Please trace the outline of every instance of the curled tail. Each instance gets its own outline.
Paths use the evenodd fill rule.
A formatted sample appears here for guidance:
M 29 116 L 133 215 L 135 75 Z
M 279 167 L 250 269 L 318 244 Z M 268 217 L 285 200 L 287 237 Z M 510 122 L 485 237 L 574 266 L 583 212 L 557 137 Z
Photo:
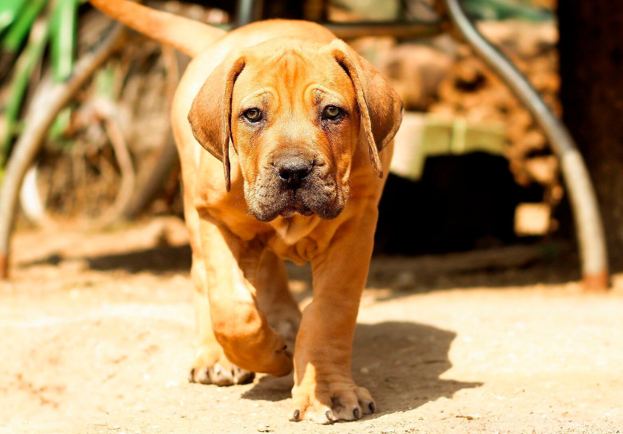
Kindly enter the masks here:
M 149 8 L 133 2 L 124 0 L 89 0 L 91 4 L 112 18 L 149 37 L 193 57 L 226 33 L 224 31 L 215 27 L 169 13 Z

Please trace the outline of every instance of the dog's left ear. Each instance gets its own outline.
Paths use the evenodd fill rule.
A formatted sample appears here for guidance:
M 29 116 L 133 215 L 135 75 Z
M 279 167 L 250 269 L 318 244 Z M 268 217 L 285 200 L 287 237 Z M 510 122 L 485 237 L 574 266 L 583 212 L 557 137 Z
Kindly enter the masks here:
M 379 156 L 379 152 L 393 139 L 402 121 L 402 112 L 403 104 L 398 95 L 378 71 L 365 59 L 360 56 L 342 40 L 334 40 L 329 46 L 333 56 L 346 72 L 353 83 L 361 119 L 368 142 L 370 158 L 374 169 L 379 177 L 383 178 L 383 170 Z
M 193 101 L 188 117 L 194 137 L 200 144 L 223 164 L 227 192 L 231 190 L 229 144 L 231 133 L 231 108 L 232 96 L 235 80 L 245 67 L 245 60 L 243 56 L 234 53 L 227 57 L 210 75 Z

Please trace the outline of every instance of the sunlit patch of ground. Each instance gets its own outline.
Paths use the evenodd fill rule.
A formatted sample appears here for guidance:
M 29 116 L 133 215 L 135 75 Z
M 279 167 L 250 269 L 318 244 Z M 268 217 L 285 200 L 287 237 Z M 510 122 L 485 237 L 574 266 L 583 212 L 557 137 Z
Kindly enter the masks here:
M 469 276 L 457 276 L 459 290 L 452 287 L 453 276 L 446 276 L 442 289 L 409 288 L 369 288 L 364 295 L 355 342 L 354 379 L 374 394 L 381 412 L 358 422 L 324 426 L 286 421 L 291 378 L 258 377 L 252 385 L 223 388 L 187 383 L 187 375 L 194 350 L 194 330 L 187 240 L 183 226 L 177 220 L 158 220 L 97 234 L 21 231 L 14 240 L 13 281 L 0 284 L 0 432 L 31 433 L 309 433 L 615 433 L 623 427 L 623 281 L 615 279 L 615 290 L 609 295 L 582 295 L 578 283 L 541 285 L 538 272 L 530 286 L 483 287 L 487 274 L 474 275 L 474 287 L 468 287 Z M 301 303 L 309 301 L 308 282 L 300 279 L 292 285 Z M 524 283 L 530 270 L 519 270 Z

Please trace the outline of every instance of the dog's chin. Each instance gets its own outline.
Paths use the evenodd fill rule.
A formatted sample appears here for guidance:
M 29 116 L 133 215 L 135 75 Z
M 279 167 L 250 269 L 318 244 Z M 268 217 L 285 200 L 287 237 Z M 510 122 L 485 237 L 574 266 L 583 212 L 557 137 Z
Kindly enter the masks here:
M 331 182 L 325 182 L 318 180 L 307 180 L 298 190 L 284 189 L 279 180 L 269 179 L 268 181 L 251 184 L 245 183 L 245 197 L 250 215 L 263 222 L 269 222 L 279 217 L 286 218 L 292 218 L 298 215 L 309 217 L 315 215 L 325 220 L 332 220 L 339 216 L 345 206 L 348 196 L 348 188 L 340 187 Z
M 264 222 L 268 222 L 272 221 L 278 217 L 289 219 L 297 215 L 308 217 L 316 215 L 325 220 L 332 220 L 339 216 L 346 203 L 337 196 L 330 201 L 322 202 L 313 197 L 288 197 L 290 198 L 279 197 L 267 198 L 267 200 L 259 202 L 252 201 L 248 201 L 249 211 L 257 220 Z
M 286 218 L 290 218 L 297 214 L 304 216 L 311 216 L 315 214 L 312 210 L 301 204 L 293 204 L 287 206 L 278 212 L 280 217 Z

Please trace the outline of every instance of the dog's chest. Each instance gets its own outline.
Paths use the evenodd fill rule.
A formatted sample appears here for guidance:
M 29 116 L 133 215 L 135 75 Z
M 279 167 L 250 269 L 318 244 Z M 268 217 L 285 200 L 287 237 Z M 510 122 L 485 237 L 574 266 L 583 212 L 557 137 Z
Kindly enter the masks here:
M 296 216 L 286 219 L 280 218 L 270 224 L 275 231 L 266 240 L 267 246 L 283 259 L 289 260 L 301 265 L 309 261 L 327 246 L 334 231 L 328 224 L 317 217 L 311 217 Z
M 279 218 L 270 224 L 276 232 L 275 236 L 285 244 L 288 245 L 294 245 L 302 239 L 307 236 L 317 227 L 320 222 L 320 219 L 316 217 L 307 217 L 296 215 L 290 218 Z

